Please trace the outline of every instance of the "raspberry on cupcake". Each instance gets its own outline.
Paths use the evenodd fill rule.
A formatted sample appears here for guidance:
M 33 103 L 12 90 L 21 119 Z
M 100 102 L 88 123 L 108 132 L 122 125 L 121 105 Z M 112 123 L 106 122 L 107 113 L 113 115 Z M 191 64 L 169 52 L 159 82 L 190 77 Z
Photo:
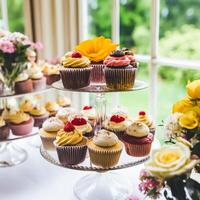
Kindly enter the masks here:
M 126 151 L 128 155 L 137 157 L 141 157 L 146 156 L 150 153 L 151 147 L 153 140 L 153 134 L 151 134 L 147 125 L 141 122 L 134 122 L 127 128 L 126 132 L 122 138 L 123 142 L 124 142 Z
M 71 120 L 72 125 L 78 130 L 81 132 L 82 132 L 83 136 L 88 137 L 92 137 L 94 134 L 94 130 L 91 125 L 83 116 L 79 115 L 75 115 Z
M 90 62 L 88 58 L 84 56 L 81 55 L 81 53 L 74 51 L 76 52 L 72 52 L 65 54 L 61 61 L 63 67 L 60 69 L 60 73 L 64 88 L 69 89 L 77 89 L 85 87 L 89 85 L 90 83 L 90 75 L 92 68 L 88 65 L 90 65 Z
M 93 127 L 96 125 L 97 119 L 97 114 L 95 108 L 94 108 L 91 106 L 84 106 L 81 112 L 82 115 L 86 117 Z
M 64 129 L 61 129 L 58 133 L 54 142 L 59 160 L 61 164 L 65 166 L 68 165 L 76 165 L 84 161 L 86 156 L 87 148 L 87 138 L 83 137 L 82 133 L 78 130 L 69 122 L 65 125 Z

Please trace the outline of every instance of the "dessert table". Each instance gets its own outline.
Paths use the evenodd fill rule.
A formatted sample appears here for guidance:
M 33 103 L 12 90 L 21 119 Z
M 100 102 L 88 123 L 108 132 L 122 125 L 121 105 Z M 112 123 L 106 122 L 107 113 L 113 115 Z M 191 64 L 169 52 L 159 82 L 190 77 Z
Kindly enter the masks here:
M 39 152 L 39 148 L 34 147 L 30 145 L 30 141 L 34 138 L 28 138 L 20 141 L 16 141 L 17 144 L 27 149 L 29 155 L 27 161 L 17 166 L 13 167 L 1 168 L 0 171 L 0 200 L 42 200 L 46 199 L 51 200 L 59 199 L 66 200 L 77 200 L 73 194 L 73 187 L 78 180 L 83 176 L 90 172 L 78 171 L 69 169 L 61 168 L 51 165 L 46 161 L 42 157 Z M 137 188 L 139 172 L 143 165 L 140 165 L 133 168 L 129 168 L 121 170 L 118 170 L 114 173 L 120 173 L 122 177 L 130 180 L 133 184 L 133 191 L 140 195 L 141 195 Z M 101 200 L 106 199 L 106 194 L 102 194 L 103 196 L 95 197 L 95 200 Z M 152 148 L 156 148 L 160 146 L 159 141 L 155 140 Z M 139 197 L 143 200 L 142 196 Z

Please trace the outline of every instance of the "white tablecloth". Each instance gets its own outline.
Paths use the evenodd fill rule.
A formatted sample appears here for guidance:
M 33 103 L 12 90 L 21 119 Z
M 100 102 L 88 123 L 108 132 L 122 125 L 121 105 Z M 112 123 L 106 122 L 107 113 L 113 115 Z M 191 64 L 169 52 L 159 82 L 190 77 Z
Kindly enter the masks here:
M 28 139 L 25 139 L 17 142 L 20 145 L 28 151 L 28 159 L 23 163 L 19 165 L 14 167 L 4 168 L 0 168 L 0 200 L 60 200 L 75 200 L 73 193 L 73 186 L 82 176 L 86 175 L 91 172 L 86 172 L 67 169 L 58 167 L 51 164 L 44 160 L 40 154 L 38 148 L 33 147 L 28 144 Z M 134 191 L 138 190 L 137 189 L 137 184 L 139 172 L 143 165 L 138 166 L 116 171 L 122 176 L 130 180 L 135 184 Z M 159 147 L 159 142 L 157 141 L 153 144 L 154 148 Z M 102 195 L 102 200 L 104 200 L 103 197 Z

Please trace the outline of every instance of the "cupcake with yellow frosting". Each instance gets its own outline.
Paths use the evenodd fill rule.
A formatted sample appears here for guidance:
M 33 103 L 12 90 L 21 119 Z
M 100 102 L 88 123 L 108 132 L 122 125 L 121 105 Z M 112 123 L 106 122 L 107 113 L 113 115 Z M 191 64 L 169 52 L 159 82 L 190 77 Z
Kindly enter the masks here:
M 30 112 L 30 114 L 34 119 L 34 126 L 37 127 L 41 128 L 43 123 L 49 116 L 49 114 L 45 108 L 46 107 L 37 104 L 37 106 L 36 104 Z
M 21 111 L 17 111 L 16 113 L 10 115 L 9 118 L 9 126 L 13 134 L 19 136 L 26 135 L 32 132 L 33 127 L 34 123 L 34 119 L 29 115 Z
M 45 107 L 46 109 L 49 113 L 50 117 L 53 116 L 55 116 L 59 109 L 60 108 L 58 104 L 54 101 L 49 101 L 45 103 Z
M 27 97 L 23 99 L 22 100 L 19 105 L 20 109 L 21 110 L 26 113 L 28 113 L 33 109 L 34 105 L 35 105 L 33 100 L 31 98 Z
M 149 129 L 147 125 L 141 122 L 134 122 L 127 128 L 126 132 L 122 138 L 123 143 L 124 141 L 126 151 L 128 155 L 137 157 L 141 157 L 146 156 L 150 153 L 151 147 L 153 140 L 153 134 L 151 134 Z
M 59 95 L 56 100 L 57 104 L 61 107 L 70 107 L 71 103 L 71 101 L 68 97 L 62 96 Z
M 0 141 L 5 140 L 9 137 L 9 133 L 10 131 L 8 126 L 6 122 L 1 115 L 0 120 Z
M 89 85 L 90 83 L 90 74 L 92 69 L 90 66 L 90 62 L 88 58 L 84 56 L 82 56 L 82 54 L 78 52 L 71 52 L 73 53 L 69 53 L 65 54 L 61 61 L 62 66 L 64 66 L 60 69 L 60 73 L 64 88 L 69 89 L 77 89 L 85 87 Z
M 103 70 L 105 66 L 103 63 L 104 59 L 113 51 L 117 48 L 118 45 L 113 43 L 112 43 L 111 39 L 106 38 L 102 36 L 83 41 L 77 45 L 75 49 L 88 58 L 91 62 L 92 70 L 90 79 L 91 83 L 97 84 L 101 83 L 105 83 L 105 78 Z
M 154 134 L 155 134 L 155 131 L 156 129 L 152 119 L 143 111 L 140 111 L 137 119 L 136 120 L 137 122 L 141 122 L 146 124 L 149 128 L 151 133 Z
M 29 80 L 29 76 L 25 71 L 20 74 L 18 76 L 15 80 L 14 89 L 16 94 L 20 94 L 32 92 L 33 90 L 32 80 L 30 78 Z
M 53 143 L 53 142 L 56 138 L 58 131 L 64 128 L 64 123 L 62 121 L 55 117 L 51 117 L 44 121 L 44 122 L 41 129 L 39 131 L 42 142 L 44 148 L 48 150 L 53 150 L 55 149 Z
M 83 137 L 82 133 L 78 130 L 69 122 L 65 125 L 64 129 L 61 129 L 58 133 L 54 142 L 60 163 L 65 166 L 66 165 L 76 165 L 84 161 L 86 156 L 87 148 L 87 139 L 84 137 Z
M 108 131 L 104 129 L 98 131 L 96 135 L 94 136 L 92 140 L 88 142 L 88 147 L 89 151 L 90 159 L 93 164 L 103 168 L 109 168 L 114 166 L 117 165 L 118 162 L 120 157 L 121 151 L 122 153 L 123 144 L 113 132 Z

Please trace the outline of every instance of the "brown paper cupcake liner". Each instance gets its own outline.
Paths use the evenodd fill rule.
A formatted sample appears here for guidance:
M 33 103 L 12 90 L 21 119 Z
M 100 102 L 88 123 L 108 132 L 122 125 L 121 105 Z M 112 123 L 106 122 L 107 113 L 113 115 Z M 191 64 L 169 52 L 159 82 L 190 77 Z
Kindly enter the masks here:
M 135 80 L 136 68 L 131 67 L 123 68 L 114 68 L 116 69 L 106 67 L 105 69 L 105 73 L 106 85 L 108 88 L 120 90 L 124 90 L 133 88 Z
M 87 145 L 75 146 L 58 146 L 54 144 L 56 146 L 56 150 L 58 155 L 59 161 L 61 164 L 65 166 L 70 165 L 76 165 L 84 161 L 86 156 L 87 150 Z
M 90 83 L 90 76 L 92 68 L 90 67 L 86 67 L 88 68 L 69 68 L 61 70 L 60 69 L 60 73 L 64 88 L 69 89 L 77 89 L 85 87 L 89 85 Z
M 150 152 L 152 143 L 144 144 L 132 144 L 124 141 L 125 147 L 125 149 L 128 155 L 136 157 L 140 157 L 147 156 Z
M 50 85 L 55 82 L 60 80 L 60 74 L 54 74 L 50 75 L 45 75 L 45 76 L 47 80 L 46 81 L 47 85 Z
M 83 133 L 84 136 L 88 138 L 92 138 L 94 135 L 94 129 L 90 132 Z
M 118 161 L 119 161 L 120 155 L 122 151 L 122 149 L 118 150 L 102 150 L 102 151 L 89 148 L 89 151 L 90 159 L 93 164 L 106 169 L 114 166 L 117 165 Z
M 15 93 L 18 94 L 22 94 L 30 92 L 34 91 L 33 90 L 33 86 L 32 81 L 33 80 L 29 79 L 25 81 L 16 82 L 14 86 Z
M 105 65 L 103 64 L 91 64 L 92 69 L 90 77 L 90 81 L 92 84 L 96 84 L 101 83 L 99 84 L 105 83 L 105 79 L 104 70 Z
M 8 126 L 6 125 L 7 126 L 0 127 L 0 142 L 2 140 L 6 140 L 9 136 L 9 134 L 10 130 Z
M 40 136 L 42 142 L 42 146 L 43 144 L 44 149 L 49 150 L 53 150 L 54 152 L 55 148 L 55 147 L 53 143 L 56 137 L 57 136 L 50 138 L 51 137 L 47 138 L 49 137 L 45 137 L 41 135 Z
M 33 87 L 34 91 L 38 91 L 42 90 L 46 88 L 46 77 L 42 77 L 41 79 L 32 79 Z
M 37 127 L 41 128 L 43 123 L 44 123 L 45 120 L 49 118 L 49 114 L 46 114 L 42 116 L 33 116 L 34 120 L 34 126 Z

